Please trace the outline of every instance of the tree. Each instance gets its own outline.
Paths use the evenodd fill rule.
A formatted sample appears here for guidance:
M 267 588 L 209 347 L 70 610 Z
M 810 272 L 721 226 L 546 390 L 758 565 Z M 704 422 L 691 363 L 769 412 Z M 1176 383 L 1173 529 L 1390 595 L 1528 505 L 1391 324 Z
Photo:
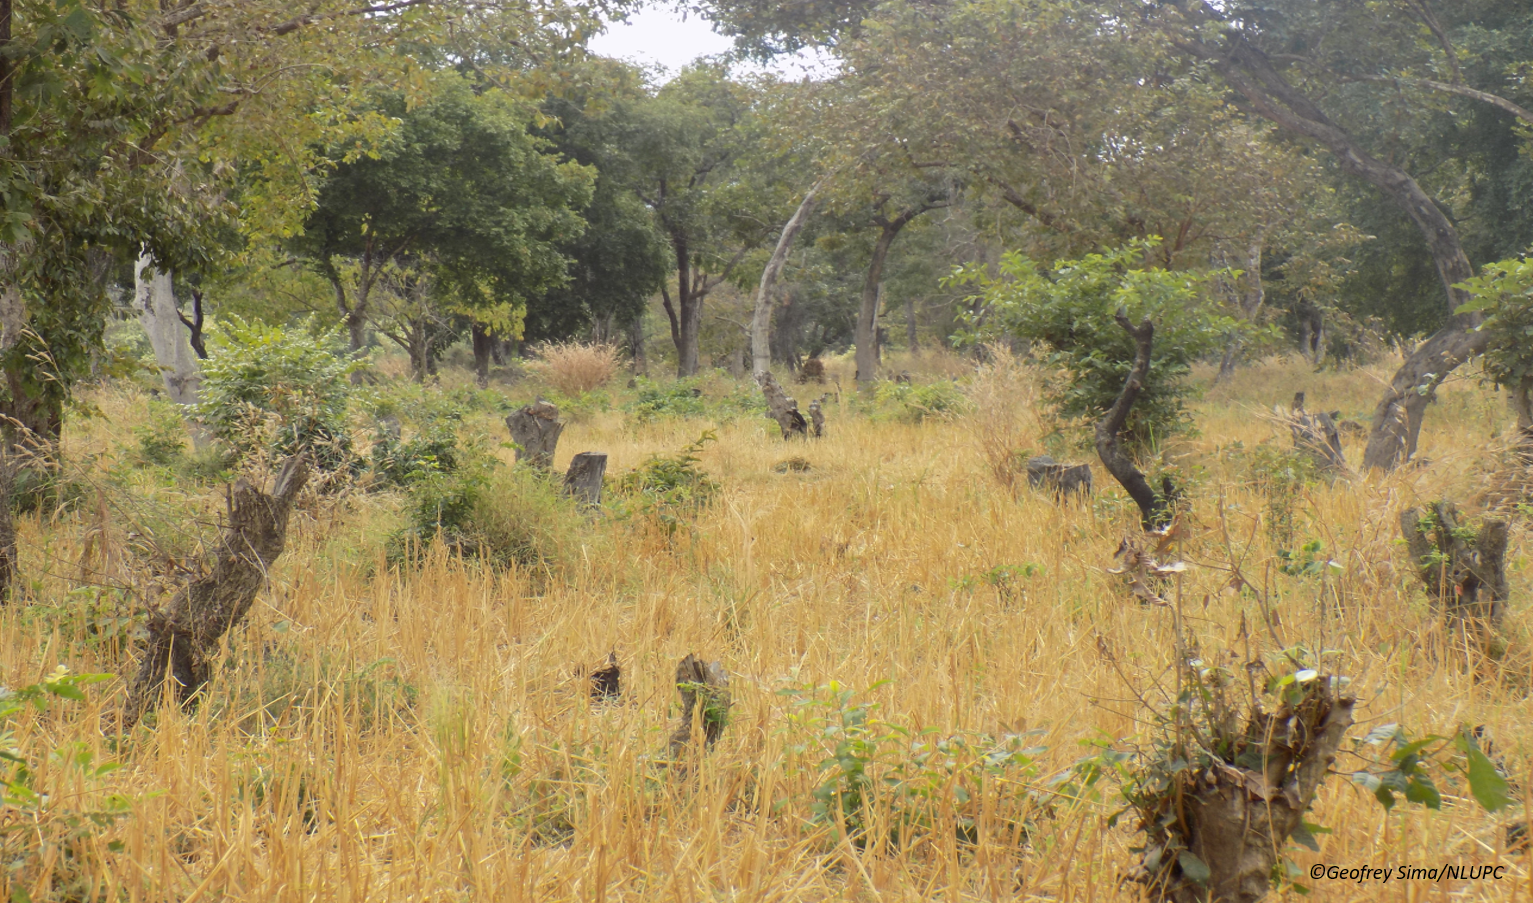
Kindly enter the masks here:
M 1425 1 L 1402 5 L 1343 2 L 1319 8 L 1301 3 L 1211 5 L 1200 0 L 1180 0 L 1161 5 L 1154 23 L 1180 52 L 1209 66 L 1257 114 L 1329 150 L 1342 172 L 1368 183 L 1405 211 L 1424 238 L 1444 291 L 1444 325 L 1407 356 L 1376 409 L 1364 465 L 1387 470 L 1413 455 L 1426 406 L 1433 400 L 1437 386 L 1459 365 L 1484 350 L 1489 336 L 1478 328 L 1482 314 L 1463 308 L 1469 298 L 1460 286 L 1475 274 L 1452 219 L 1402 166 L 1376 155 L 1332 114 L 1337 106 L 1329 89 L 1337 79 L 1355 75 L 1363 83 L 1372 82 L 1379 70 L 1421 56 L 1418 26 L 1423 23 L 1437 36 L 1451 63 L 1457 54 Z M 1495 92 L 1476 89 L 1482 102 Z M 1319 41 L 1321 33 L 1338 39 Z
M 442 314 L 459 312 L 494 330 L 513 332 L 528 299 L 564 282 L 566 262 L 558 247 L 579 235 L 585 226 L 576 211 L 589 201 L 593 174 L 589 168 L 548 154 L 547 143 L 527 131 L 532 115 L 499 92 L 475 94 L 464 80 L 446 73 L 430 98 L 410 109 L 396 93 L 378 98 L 377 111 L 399 119 L 400 127 L 369 153 L 352 160 L 340 159 L 319 190 L 315 208 L 290 246 L 330 281 L 355 353 L 364 346 L 363 324 L 370 322 L 409 352 L 416 377 L 423 377 L 430 359 L 424 336 L 430 303 Z M 374 307 L 374 292 L 389 279 L 398 290 L 386 311 Z

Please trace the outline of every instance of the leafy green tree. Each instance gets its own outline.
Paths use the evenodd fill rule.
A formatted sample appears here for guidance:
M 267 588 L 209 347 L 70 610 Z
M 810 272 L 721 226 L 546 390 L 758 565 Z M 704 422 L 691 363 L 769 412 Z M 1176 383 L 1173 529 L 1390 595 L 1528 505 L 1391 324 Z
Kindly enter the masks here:
M 1470 311 L 1482 312 L 1486 318 L 1479 329 L 1488 336 L 1482 366 L 1485 379 L 1509 391 L 1523 444 L 1533 444 L 1533 259 L 1525 256 L 1485 265 L 1481 275 L 1467 281 L 1463 287 L 1472 299 L 1467 305 Z
M 367 155 L 339 160 L 319 191 L 315 208 L 290 246 L 330 281 L 355 353 L 363 347 L 365 322 L 383 323 L 380 313 L 395 314 L 380 330 L 409 351 L 417 377 L 425 373 L 430 350 L 416 339 L 433 303 L 437 311 L 461 313 L 502 334 L 515 334 L 528 299 L 564 282 L 567 273 L 559 245 L 579 235 L 585 226 L 577 211 L 589 201 L 593 174 L 588 168 L 548 153 L 547 143 L 528 132 L 532 116 L 500 92 L 476 94 L 465 80 L 444 74 L 429 99 L 412 108 L 397 94 L 380 97 L 377 111 L 400 120 L 400 126 Z M 374 291 L 393 282 L 397 303 L 382 311 L 374 305 Z
M 1155 257 L 1156 241 L 1148 241 L 1057 263 L 1049 270 L 1015 252 L 1003 256 L 995 278 L 978 265 L 956 270 L 952 282 L 976 287 L 987 325 L 976 334 L 1001 332 L 1037 343 L 1047 377 L 1045 397 L 1063 421 L 1079 427 L 1100 419 L 1119 396 L 1135 360 L 1135 341 L 1114 319 L 1122 311 L 1133 323 L 1148 318 L 1155 326 L 1155 353 L 1140 394 L 1120 435 L 1131 447 L 1144 450 L 1163 439 L 1192 428 L 1183 403 L 1191 390 L 1185 381 L 1193 363 L 1213 351 L 1238 324 L 1220 313 L 1206 290 L 1207 276 L 1143 265 Z

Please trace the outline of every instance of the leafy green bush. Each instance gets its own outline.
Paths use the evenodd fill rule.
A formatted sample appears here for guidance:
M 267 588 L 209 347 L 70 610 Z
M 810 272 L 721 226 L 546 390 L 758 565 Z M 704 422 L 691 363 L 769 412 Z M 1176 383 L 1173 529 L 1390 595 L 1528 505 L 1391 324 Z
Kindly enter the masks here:
M 86 852 L 119 820 L 131 814 L 133 800 L 121 794 L 104 792 L 100 784 L 119 765 L 111 762 L 96 763 L 91 747 L 83 742 L 67 743 L 49 752 L 46 766 L 36 761 L 17 745 L 14 721 L 28 708 L 43 710 L 54 700 L 84 701 L 84 686 L 113 679 L 106 674 L 72 674 L 62 666 L 39 683 L 12 690 L 0 686 L 0 813 L 9 810 L 17 816 L 0 820 L 0 862 L 11 890 L 10 901 L 92 899 L 94 870 Z M 44 782 L 46 772 L 78 772 L 81 792 L 51 794 Z M 112 839 L 104 847 L 113 853 L 122 851 L 122 841 Z
M 406 486 L 419 477 L 435 473 L 451 473 L 457 470 L 465 451 L 460 448 L 457 434 L 450 425 L 441 424 L 402 441 L 381 430 L 377 436 L 372 451 L 372 469 L 386 485 Z
M 668 533 L 672 533 L 710 504 L 720 487 L 699 465 L 700 460 L 697 455 L 709 442 L 717 440 L 714 432 L 710 429 L 676 455 L 653 455 L 638 468 L 619 479 L 614 488 L 619 497 L 627 500 L 636 513 L 662 526 Z
M 1520 430 L 1526 435 L 1533 432 L 1533 344 L 1528 341 L 1533 335 L 1533 259 L 1524 258 L 1502 261 L 1486 265 L 1481 275 L 1464 283 L 1472 300 L 1458 309 L 1462 312 L 1481 311 L 1488 315 L 1480 328 L 1489 334 L 1490 340 L 1482 359 L 1483 374 L 1486 380 L 1510 391 Z
M 909 422 L 920 422 L 928 418 L 950 417 L 968 410 L 968 402 L 956 383 L 943 380 L 925 384 L 903 383 L 890 381 L 881 383 L 875 391 L 874 400 L 880 408 L 893 411 L 893 416 L 897 419 Z
M 133 455 L 139 463 L 150 466 L 172 468 L 182 463 L 186 456 L 186 426 L 183 418 L 176 406 L 163 403 L 151 403 L 145 425 L 134 428 L 133 433 L 138 442 Z
M 656 383 L 640 377 L 637 381 L 637 397 L 626 407 L 638 423 L 647 423 L 665 417 L 702 417 L 706 412 L 706 406 L 701 389 L 695 379 L 682 379 L 668 384 Z
M 997 278 L 978 266 L 960 267 L 945 282 L 949 285 L 972 285 L 979 289 L 970 306 L 987 311 L 982 329 L 977 322 L 970 340 L 999 330 L 1033 342 L 1046 373 L 1044 395 L 1061 419 L 1083 427 L 1101 418 L 1116 400 L 1133 365 L 1136 349 L 1133 339 L 1113 319 L 1120 309 L 1136 324 L 1148 316 L 1156 326 L 1151 367 L 1122 434 L 1128 446 L 1143 450 L 1161 438 L 1192 429 L 1183 401 L 1191 391 L 1184 381 L 1195 361 L 1221 347 L 1233 333 L 1250 328 L 1222 315 L 1202 287 L 1208 276 L 1143 267 L 1147 251 L 1159 242 L 1152 240 L 1073 260 L 1057 261 L 1050 271 L 1016 252 L 1004 255 Z
M 347 415 L 351 392 L 349 377 L 357 363 L 348 362 L 335 330 L 315 337 L 306 323 L 287 329 L 231 317 L 214 337 L 212 352 L 203 369 L 202 401 L 196 407 L 196 415 L 213 435 L 246 459 L 264 455 L 279 458 L 298 452 L 308 452 L 318 469 L 327 473 L 356 472 L 360 467 L 347 431 Z
M 481 457 L 463 461 L 453 471 L 419 471 L 410 481 L 409 525 L 393 537 L 388 544 L 388 559 L 396 564 L 417 555 L 438 539 L 457 555 L 499 565 L 545 566 L 566 561 L 579 546 L 585 523 L 571 501 L 560 494 L 554 482 L 525 468 L 505 468 L 497 460 Z

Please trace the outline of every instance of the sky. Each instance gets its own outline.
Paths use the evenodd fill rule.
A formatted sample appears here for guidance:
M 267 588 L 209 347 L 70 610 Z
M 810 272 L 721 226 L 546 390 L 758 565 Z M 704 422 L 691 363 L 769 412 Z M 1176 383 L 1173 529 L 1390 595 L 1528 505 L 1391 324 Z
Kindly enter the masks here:
M 597 54 L 623 59 L 643 65 L 662 67 L 665 71 L 662 81 L 677 74 L 682 67 L 699 57 L 723 53 L 732 47 L 731 39 L 714 33 L 708 21 L 696 15 L 684 16 L 668 4 L 653 3 L 643 6 L 629 16 L 628 22 L 610 24 L 606 32 L 591 40 L 590 49 Z M 824 73 L 828 66 L 811 58 L 783 60 L 770 68 L 783 74 L 797 77 Z

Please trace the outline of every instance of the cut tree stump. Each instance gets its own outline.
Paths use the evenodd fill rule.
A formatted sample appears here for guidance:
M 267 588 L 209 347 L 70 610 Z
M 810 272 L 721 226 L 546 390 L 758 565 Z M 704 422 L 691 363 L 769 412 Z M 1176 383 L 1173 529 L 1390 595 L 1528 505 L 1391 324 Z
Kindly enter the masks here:
M 1275 713 L 1252 709 L 1242 734 L 1219 738 L 1233 744 L 1238 764 L 1222 760 L 1183 777 L 1180 792 L 1165 794 L 1159 818 L 1144 826 L 1149 839 L 1139 880 L 1149 885 L 1151 898 L 1179 903 L 1255 903 L 1268 895 L 1278 858 L 1309 809 L 1353 720 L 1354 698 L 1336 693 L 1330 677 L 1316 676 L 1313 687 L 1294 704 L 1283 702 Z M 1201 882 L 1190 870 L 1208 872 Z
M 559 438 L 565 425 L 559 418 L 559 409 L 554 405 L 539 396 L 535 402 L 514 412 L 505 419 L 513 441 L 517 447 L 517 461 L 524 461 L 531 467 L 545 471 L 551 468 Z
M 769 407 L 770 414 L 779 424 L 784 439 L 803 438 L 808 435 L 808 423 L 798 409 L 796 401 L 785 393 L 770 371 L 762 370 L 756 374 L 755 379 L 762 390 Z
M 1088 496 L 1092 493 L 1092 473 L 1088 464 L 1072 465 L 1060 463 L 1048 455 L 1032 457 L 1025 464 L 1029 486 L 1050 491 L 1059 498 L 1077 494 Z
M 817 399 L 810 402 L 808 409 L 809 419 L 809 435 L 815 438 L 823 438 L 825 420 L 821 399 Z
M 283 552 L 292 503 L 309 478 L 309 465 L 303 456 L 293 456 L 284 461 L 269 495 L 242 478 L 233 486 L 229 499 L 228 525 L 216 549 L 202 557 L 201 575 L 178 592 L 167 606 L 149 612 L 147 649 L 130 684 L 121 728 L 128 730 L 157 705 L 169 675 L 179 704 L 193 705 L 197 694 L 210 678 L 210 667 L 221 638 L 245 617 L 256 596 L 266 584 L 269 568 Z
M 595 670 L 589 675 L 590 682 L 589 696 L 592 701 L 603 702 L 613 702 L 621 697 L 621 669 L 614 649 L 609 654 L 603 667 Z
M 564 489 L 565 493 L 587 507 L 598 507 L 601 503 L 604 475 L 607 464 L 608 456 L 604 453 L 584 452 L 575 455 L 565 476 Z
M 1295 450 L 1310 456 L 1319 472 L 1334 475 L 1344 475 L 1350 473 L 1343 454 L 1339 430 L 1332 415 L 1325 412 L 1310 414 L 1304 410 L 1305 392 L 1296 392 L 1290 410 L 1284 415 L 1290 427 Z
M 1400 513 L 1400 524 L 1413 562 L 1437 611 L 1454 626 L 1473 625 L 1498 632 L 1503 627 L 1508 589 L 1504 560 L 1508 542 L 1508 525 L 1503 520 L 1486 520 L 1475 531 L 1464 527 L 1454 502 L 1442 501 L 1423 509 L 1411 509 Z
M 729 721 L 732 703 L 727 672 L 718 661 L 706 664 L 693 654 L 689 654 L 677 665 L 676 686 L 682 700 L 682 714 L 670 737 L 669 754 L 672 761 L 681 760 L 688 746 L 694 744 L 695 728 L 701 731 L 704 741 L 704 749 L 710 748 L 722 734 Z

